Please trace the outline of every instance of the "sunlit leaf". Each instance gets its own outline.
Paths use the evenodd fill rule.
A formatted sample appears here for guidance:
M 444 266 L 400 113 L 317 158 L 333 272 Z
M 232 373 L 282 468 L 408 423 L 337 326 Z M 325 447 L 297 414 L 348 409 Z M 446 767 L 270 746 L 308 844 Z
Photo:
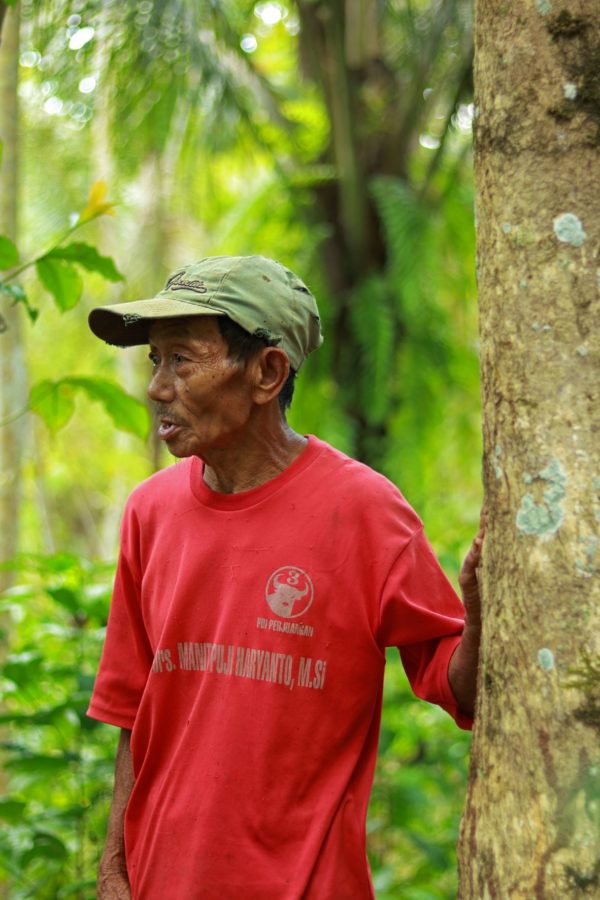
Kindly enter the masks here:
M 11 240 L 4 236 L 0 235 L 0 270 L 5 270 L 14 267 L 19 262 L 19 256 L 17 248 Z
M 78 264 L 87 270 L 99 273 L 106 279 L 113 282 L 121 281 L 125 278 L 117 269 L 112 258 L 100 255 L 94 246 L 82 242 L 75 242 L 62 247 L 57 247 L 48 254 L 46 258 L 59 259 Z
M 107 188 L 106 183 L 102 180 L 97 180 L 92 186 L 89 193 L 88 202 L 84 210 L 80 213 L 78 222 L 82 224 L 100 216 L 104 214 L 115 215 L 114 211 L 115 203 L 106 200 Z
M 151 424 L 149 412 L 145 404 L 128 394 L 119 386 L 105 379 L 93 377 L 71 377 L 66 380 L 69 384 L 79 388 L 86 392 L 90 399 L 97 400 L 102 403 L 106 411 L 111 417 L 117 428 L 144 439 L 148 436 Z
M 29 404 L 30 409 L 42 418 L 47 426 L 54 433 L 67 424 L 75 409 L 72 386 L 65 381 L 58 381 L 44 380 L 34 385 L 30 391 Z
M 80 570 L 81 562 L 77 556 L 66 551 L 62 551 L 54 554 L 40 554 L 28 556 L 23 559 L 22 565 L 25 570 L 33 567 L 38 571 L 42 573 L 76 573 Z
M 80 275 L 76 268 L 62 260 L 53 258 L 49 253 L 36 261 L 36 267 L 38 275 L 43 285 L 52 295 L 58 307 L 64 311 L 71 309 L 77 304 L 81 296 L 83 288 L 83 283 Z
M 82 607 L 79 594 L 75 591 L 68 587 L 60 586 L 62 587 L 50 587 L 45 590 L 52 599 L 69 612 L 74 615 L 80 611 Z
M 88 397 L 101 403 L 118 428 L 143 439 L 147 437 L 151 425 L 149 412 L 143 403 L 125 392 L 120 386 L 102 378 L 87 376 L 70 376 L 58 381 L 45 380 L 33 386 L 30 395 L 30 409 L 42 417 L 51 431 L 55 432 L 68 422 L 74 411 L 74 393 L 78 390 L 85 392 Z

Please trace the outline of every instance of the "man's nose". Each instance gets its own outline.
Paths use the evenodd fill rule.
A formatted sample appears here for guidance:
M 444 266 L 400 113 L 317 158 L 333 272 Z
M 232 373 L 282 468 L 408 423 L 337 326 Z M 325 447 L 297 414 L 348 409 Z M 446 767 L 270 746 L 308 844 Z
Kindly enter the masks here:
M 174 393 L 172 380 L 166 367 L 161 365 L 156 368 L 153 374 L 148 387 L 147 392 L 149 399 L 155 402 L 169 402 L 173 399 Z

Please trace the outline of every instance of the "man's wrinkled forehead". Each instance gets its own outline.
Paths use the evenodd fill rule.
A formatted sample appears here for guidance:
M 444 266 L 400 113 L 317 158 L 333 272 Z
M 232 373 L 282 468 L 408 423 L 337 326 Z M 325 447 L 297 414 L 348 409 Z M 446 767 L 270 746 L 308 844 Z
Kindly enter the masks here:
M 183 338 L 192 338 L 209 333 L 213 333 L 217 325 L 217 316 L 190 316 L 158 319 L 151 322 L 148 331 L 150 345 L 157 340 Z

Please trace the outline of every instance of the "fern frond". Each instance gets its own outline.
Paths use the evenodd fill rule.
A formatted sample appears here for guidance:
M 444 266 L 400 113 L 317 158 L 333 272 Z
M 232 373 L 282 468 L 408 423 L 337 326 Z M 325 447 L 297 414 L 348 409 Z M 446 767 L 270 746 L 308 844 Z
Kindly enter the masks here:
M 394 318 L 390 303 L 389 290 L 385 280 L 380 277 L 375 276 L 364 280 L 353 294 L 351 304 L 351 326 L 354 337 L 359 348 L 358 373 L 358 389 L 361 406 L 368 423 L 374 425 L 382 423 L 385 419 L 389 410 L 391 401 L 390 382 L 394 356 Z

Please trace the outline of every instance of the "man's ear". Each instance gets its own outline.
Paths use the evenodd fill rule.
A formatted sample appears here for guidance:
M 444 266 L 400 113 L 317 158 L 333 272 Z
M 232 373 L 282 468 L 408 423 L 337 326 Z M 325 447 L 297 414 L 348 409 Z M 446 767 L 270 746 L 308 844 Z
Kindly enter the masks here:
M 284 350 L 276 347 L 264 347 L 253 361 L 254 369 L 254 382 L 253 393 L 255 402 L 260 405 L 266 404 L 278 396 L 288 377 L 290 369 L 290 365 L 288 357 Z

